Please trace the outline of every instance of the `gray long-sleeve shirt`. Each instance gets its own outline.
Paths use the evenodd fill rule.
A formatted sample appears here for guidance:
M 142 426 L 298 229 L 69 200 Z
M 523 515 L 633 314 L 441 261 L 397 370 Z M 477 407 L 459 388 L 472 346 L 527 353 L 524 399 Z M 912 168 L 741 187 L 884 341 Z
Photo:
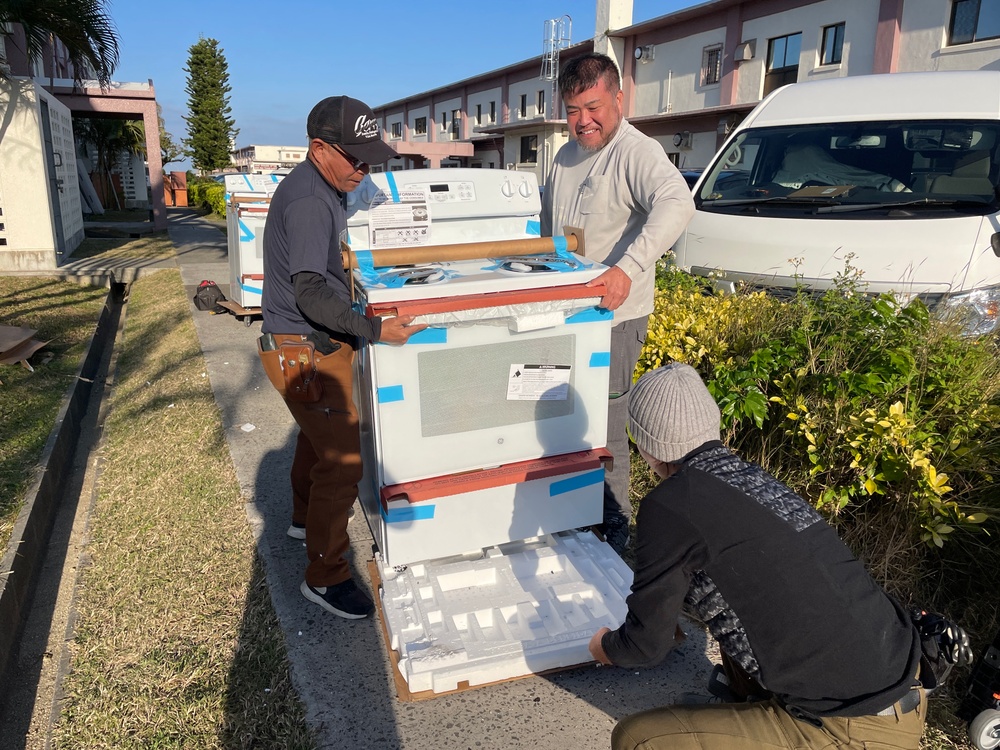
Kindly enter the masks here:
M 615 313 L 617 322 L 644 316 L 652 312 L 656 262 L 672 247 L 694 213 L 694 205 L 690 189 L 659 143 L 622 120 L 617 132 L 605 147 L 595 152 L 584 151 L 575 140 L 568 143 L 557 152 L 542 202 L 541 229 L 542 236 L 562 236 L 565 225 L 584 229 L 585 256 L 624 271 L 632 281 L 629 297 Z

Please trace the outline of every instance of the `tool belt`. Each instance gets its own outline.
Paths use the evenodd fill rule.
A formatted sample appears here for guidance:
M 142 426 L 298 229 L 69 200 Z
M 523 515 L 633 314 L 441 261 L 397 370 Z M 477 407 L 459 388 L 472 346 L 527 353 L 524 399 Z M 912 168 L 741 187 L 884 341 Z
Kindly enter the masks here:
M 284 335 L 264 334 L 258 338 L 258 350 L 265 372 L 273 386 L 286 400 L 305 403 L 316 403 L 322 396 L 322 383 L 317 371 L 317 356 L 331 354 L 340 348 L 342 344 L 330 340 L 329 336 L 320 332 L 307 335 Z

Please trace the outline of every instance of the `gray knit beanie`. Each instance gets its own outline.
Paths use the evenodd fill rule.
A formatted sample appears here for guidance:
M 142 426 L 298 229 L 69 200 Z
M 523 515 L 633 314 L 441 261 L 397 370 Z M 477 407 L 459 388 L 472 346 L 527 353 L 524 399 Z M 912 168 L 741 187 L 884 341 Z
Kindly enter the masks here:
M 641 376 L 630 391 L 628 405 L 629 432 L 636 445 L 652 457 L 673 464 L 706 442 L 720 439 L 720 411 L 697 371 L 687 364 L 671 363 Z

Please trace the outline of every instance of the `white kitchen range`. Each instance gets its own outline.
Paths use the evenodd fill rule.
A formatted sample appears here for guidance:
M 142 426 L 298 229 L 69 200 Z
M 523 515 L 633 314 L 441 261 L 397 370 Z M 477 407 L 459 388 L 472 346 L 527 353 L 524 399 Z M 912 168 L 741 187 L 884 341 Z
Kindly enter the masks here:
M 230 280 L 230 301 L 236 304 L 230 307 L 235 314 L 259 312 L 263 285 L 263 231 L 267 216 L 270 198 L 281 179 L 282 175 L 265 175 L 236 174 L 224 176 Z
M 604 473 L 612 467 L 605 446 L 612 313 L 598 306 L 603 288 L 586 286 L 606 268 L 574 252 L 586 242 L 581 233 L 555 238 L 539 237 L 539 196 L 534 174 L 484 169 L 434 169 L 372 174 L 348 198 L 349 251 L 345 252 L 359 309 L 382 316 L 411 314 L 430 326 L 400 346 L 367 343 L 356 356 L 356 385 L 365 472 L 358 494 L 377 547 L 375 562 L 381 587 L 380 608 L 397 666 L 409 692 L 438 693 L 590 661 L 587 643 L 598 627 L 620 625 L 633 575 L 618 556 L 590 531 L 575 531 L 602 521 Z

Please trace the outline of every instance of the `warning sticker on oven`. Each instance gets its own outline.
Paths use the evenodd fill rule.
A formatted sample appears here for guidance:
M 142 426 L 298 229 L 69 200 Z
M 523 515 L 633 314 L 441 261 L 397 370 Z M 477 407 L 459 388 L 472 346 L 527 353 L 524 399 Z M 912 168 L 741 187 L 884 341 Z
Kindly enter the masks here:
M 507 400 L 539 401 L 544 400 L 566 400 L 568 396 L 572 365 L 533 364 L 511 364 L 507 389 Z
M 401 189 L 398 193 L 398 200 L 394 202 L 382 190 L 376 195 L 369 210 L 369 225 L 371 241 L 371 249 L 423 245 L 429 242 L 431 234 L 431 216 L 426 194 L 423 190 Z

